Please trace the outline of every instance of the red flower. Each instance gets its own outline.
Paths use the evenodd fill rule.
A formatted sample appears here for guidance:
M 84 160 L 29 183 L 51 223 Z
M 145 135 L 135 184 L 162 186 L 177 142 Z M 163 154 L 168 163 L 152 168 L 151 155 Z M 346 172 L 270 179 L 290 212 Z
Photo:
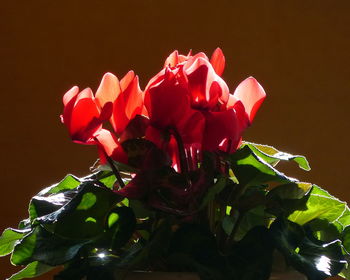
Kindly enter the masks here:
M 202 150 L 211 151 L 221 150 L 227 152 L 234 152 L 240 144 L 242 133 L 251 124 L 256 113 L 265 97 L 265 93 L 263 89 L 254 78 L 248 78 L 239 85 L 232 95 L 227 85 L 221 77 L 225 66 L 225 57 L 219 48 L 214 51 L 210 61 L 204 53 L 184 56 L 175 51 L 166 59 L 165 66 L 157 75 L 150 80 L 145 89 L 144 93 L 140 90 L 138 78 L 133 71 L 128 72 L 120 81 L 111 73 L 105 74 L 97 91 L 95 97 L 90 89 L 86 89 L 81 92 L 75 86 L 64 95 L 64 111 L 61 119 L 67 126 L 73 141 L 88 144 L 98 144 L 100 155 L 103 162 L 106 155 L 117 161 L 125 161 L 125 156 L 121 156 L 121 150 L 120 143 L 130 139 L 144 137 L 153 142 L 161 149 L 169 154 L 173 161 L 173 168 L 186 172 L 197 168 Z M 102 129 L 102 124 L 109 119 L 114 132 Z
M 101 107 L 96 103 L 96 99 L 93 94 L 90 88 L 87 88 L 80 92 L 78 87 L 75 86 L 67 92 L 66 92 L 63 98 L 64 110 L 61 116 L 61 120 L 67 127 L 72 140 L 75 142 L 86 144 L 94 144 L 95 142 L 94 138 L 99 133 L 102 128 L 102 123 L 110 118 L 112 111 L 112 103 L 106 101 Z
M 71 137 L 74 142 L 86 144 L 94 144 L 98 146 L 100 157 L 102 163 L 106 163 L 106 155 L 120 162 L 127 162 L 126 156 L 121 147 L 118 139 L 121 134 L 126 128 L 130 121 L 138 114 L 144 113 L 143 106 L 142 93 L 138 84 L 138 77 L 131 71 L 119 82 L 118 78 L 109 72 L 105 74 L 96 93 L 96 97 L 94 97 L 92 92 L 89 88 L 79 93 L 78 87 L 74 87 L 63 96 L 64 111 L 61 117 L 62 121 L 68 128 Z M 107 130 L 102 128 L 102 124 L 109 119 L 116 133 L 115 134 Z
M 143 105 L 143 99 L 142 92 L 139 86 L 138 76 L 135 76 L 134 71 L 130 71 L 119 81 L 117 77 L 110 73 L 105 74 L 97 91 L 96 98 L 101 107 L 108 102 L 113 102 L 113 113 L 110 120 L 116 134 L 121 135 L 131 120 L 137 115 L 146 114 Z
M 97 137 L 100 147 L 100 158 L 102 162 L 105 162 L 104 152 L 108 156 L 117 161 L 127 163 L 127 157 L 120 145 L 120 137 L 124 141 L 131 138 L 139 133 L 138 131 L 134 131 L 133 127 L 127 127 L 130 123 L 137 115 L 146 114 L 143 104 L 142 90 L 140 90 L 138 78 L 133 71 L 130 71 L 119 81 L 116 76 L 110 73 L 105 74 L 97 91 L 96 96 L 96 100 L 100 107 L 105 106 L 106 103 L 111 102 L 113 103 L 113 112 L 110 121 L 115 133 L 108 131 L 101 132 Z
M 188 56 L 180 55 L 175 51 L 166 59 L 165 68 L 153 78 L 149 82 L 145 90 L 145 106 L 149 114 L 150 122 L 153 128 L 148 130 L 147 138 L 154 142 L 161 135 L 165 135 L 175 129 L 180 136 L 186 148 L 191 148 L 195 147 L 204 150 L 213 151 L 220 149 L 229 152 L 234 152 L 240 144 L 242 134 L 245 128 L 251 124 L 255 114 L 265 97 L 265 93 L 263 89 L 254 78 L 249 78 L 239 85 L 234 94 L 230 94 L 228 86 L 220 76 L 225 68 L 225 59 L 222 52 L 218 47 L 214 52 L 210 60 L 204 53 L 199 53 L 193 56 L 189 54 Z M 158 142 L 158 147 L 165 141 Z M 167 139 L 168 144 L 172 139 Z
M 219 105 L 217 110 L 209 111 L 205 112 L 206 118 L 206 127 L 203 139 L 203 149 L 208 150 L 215 150 L 217 147 L 221 150 L 231 153 L 235 151 L 239 147 L 244 130 L 251 125 L 256 113 L 266 96 L 264 89 L 261 86 L 253 77 L 250 77 L 239 84 L 233 94 L 229 94 L 227 102 Z

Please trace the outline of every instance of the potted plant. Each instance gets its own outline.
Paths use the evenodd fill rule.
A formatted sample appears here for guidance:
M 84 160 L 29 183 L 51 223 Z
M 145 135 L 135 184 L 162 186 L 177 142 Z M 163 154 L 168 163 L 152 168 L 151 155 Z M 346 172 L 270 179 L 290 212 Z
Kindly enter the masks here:
M 232 94 L 221 76 L 225 66 L 225 59 L 221 49 L 216 49 L 210 59 L 203 53 L 182 55 L 175 51 L 166 59 L 163 69 L 150 80 L 144 90 L 140 89 L 137 76 L 131 70 L 120 81 L 111 73 L 105 74 L 95 94 L 88 88 L 81 91 L 75 86 L 63 96 L 64 110 L 61 118 L 74 142 L 97 146 L 99 159 L 92 168 L 90 174 L 81 179 L 69 174 L 60 182 L 44 189 L 31 199 L 29 206 L 29 217 L 19 223 L 18 229 L 7 228 L 0 238 L 0 255 L 11 254 L 11 263 L 27 267 L 8 279 L 14 280 L 39 276 L 59 265 L 63 269 L 53 278 L 57 280 L 80 279 L 157 279 L 153 272 L 163 280 L 167 272 L 183 272 L 191 279 L 243 279 L 247 280 L 296 279 L 322 280 L 335 275 L 350 279 L 348 267 L 350 247 L 350 211 L 347 205 L 318 186 L 289 177 L 277 170 L 279 161 L 291 161 L 306 171 L 311 169 L 305 157 L 282 152 L 270 146 L 242 141 L 242 133 L 252 122 L 266 95 L 260 84 L 252 77 L 245 79 Z M 180 279 L 176 273 L 171 279 Z

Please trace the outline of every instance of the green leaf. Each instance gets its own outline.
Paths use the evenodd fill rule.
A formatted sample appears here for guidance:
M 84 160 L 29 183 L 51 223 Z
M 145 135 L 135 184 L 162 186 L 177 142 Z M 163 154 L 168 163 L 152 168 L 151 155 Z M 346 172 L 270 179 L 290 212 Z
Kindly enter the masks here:
M 345 205 L 345 209 L 341 216 L 337 219 L 336 223 L 341 229 L 345 229 L 345 228 L 350 226 L 350 210 L 348 206 L 349 205 Z
M 343 278 L 348 279 L 350 279 L 350 265 L 349 267 L 350 261 L 350 256 L 348 255 L 345 256 L 345 257 L 348 264 L 341 272 L 342 273 L 337 274 Z
M 343 256 L 341 247 L 340 240 L 335 240 L 328 243 L 317 240 L 311 235 L 307 235 L 303 228 L 297 224 L 286 220 L 278 219 L 270 226 L 270 232 L 277 247 L 291 265 L 297 270 L 305 274 L 309 280 L 322 280 L 340 273 L 345 266 L 346 262 Z
M 95 205 L 97 198 L 95 194 L 91 192 L 87 192 L 83 194 L 80 202 L 76 208 L 76 210 L 88 210 Z
M 262 185 L 263 186 L 251 186 L 245 189 L 245 192 L 241 195 L 237 201 L 231 202 L 231 205 L 238 210 L 243 213 L 248 211 L 261 205 L 265 205 L 266 203 L 266 186 Z
M 33 222 L 37 218 L 41 216 L 46 215 L 55 211 L 68 202 L 77 193 L 77 189 L 81 182 L 78 178 L 72 175 L 67 175 L 63 180 L 58 183 L 46 188 L 41 191 L 35 196 L 32 199 L 29 205 L 29 213 L 30 221 Z
M 295 182 L 296 180 L 288 177 L 274 168 L 269 164 L 265 161 L 256 155 L 249 146 L 243 145 L 241 148 L 227 158 L 231 165 L 234 173 L 239 181 L 240 185 L 247 186 L 262 185 L 269 182 L 279 182 L 286 183 Z
M 115 207 L 110 213 L 107 219 L 107 223 L 110 230 L 106 232 L 105 236 L 103 237 L 108 243 L 107 248 L 118 249 L 124 245 L 125 243 L 129 241 L 136 228 L 136 218 L 134 213 L 132 209 L 128 207 L 122 206 L 124 207 Z
M 312 188 L 312 184 L 308 183 L 298 182 L 294 182 L 292 183 L 291 183 L 280 185 L 274 188 L 270 191 L 269 192 L 267 196 L 268 198 L 277 197 L 282 200 L 289 199 L 300 199 L 310 192 Z
M 308 162 L 304 156 L 297 155 L 293 155 L 283 152 L 279 151 L 273 147 L 272 146 L 264 145 L 248 142 L 244 142 L 243 145 L 246 145 L 250 147 L 256 155 L 260 157 L 265 161 L 273 166 L 277 165 L 280 160 L 287 161 L 293 161 L 297 163 L 301 169 L 308 171 L 311 169 Z
M 18 241 L 18 240 L 22 239 L 25 234 L 28 233 L 28 230 L 18 230 L 10 228 L 6 228 L 8 229 L 5 229 L 0 238 L 0 257 L 10 254 L 13 250 L 14 247 Z
M 93 181 L 87 181 L 82 183 L 74 197 L 70 199 L 70 201 L 61 206 L 58 210 L 38 218 L 36 219 L 39 223 L 44 224 L 47 229 L 64 238 L 81 239 L 86 239 L 93 238 L 102 233 L 107 225 L 107 218 L 111 209 L 113 209 L 122 198 L 107 188 L 102 187 Z M 42 198 L 50 200 L 50 197 L 46 198 Z
M 324 219 L 331 223 L 337 222 L 342 216 L 346 210 L 346 203 L 339 200 L 317 186 L 313 185 L 309 198 L 306 204 L 307 210 L 298 210 L 292 213 L 288 218 L 289 220 L 298 224 L 303 225 L 312 220 L 317 218 L 320 219 Z
M 11 257 L 11 262 L 16 265 L 20 265 L 27 264 L 34 261 L 38 261 L 53 266 L 62 264 L 74 258 L 83 246 L 91 242 L 90 240 L 68 240 L 52 234 L 47 231 L 41 226 L 37 226 L 30 234 L 26 235 L 20 243 L 15 246 L 13 253 Z
M 11 256 L 11 263 L 15 265 L 22 265 L 27 264 L 31 262 L 31 258 L 34 252 L 36 246 L 37 236 L 36 231 L 34 230 L 25 236 L 21 241 L 21 242 L 16 245 Z
M 274 218 L 274 217 L 265 211 L 265 206 L 261 205 L 257 207 L 250 210 L 243 214 L 242 213 L 243 216 L 240 223 L 236 234 L 235 235 L 235 240 L 241 240 L 246 234 L 248 232 L 252 229 L 257 226 L 262 226 L 267 227 L 271 222 Z
M 276 187 L 269 191 L 266 197 L 266 201 L 267 211 L 272 214 L 276 216 L 287 216 L 296 211 L 297 210 L 304 211 L 302 210 L 307 210 L 306 204 L 308 200 L 310 192 L 312 188 L 312 184 L 299 182 L 295 182 L 293 183 L 284 184 Z
M 38 196 L 43 196 L 49 194 L 56 194 L 63 191 L 70 190 L 77 188 L 80 184 L 81 183 L 80 180 L 76 177 L 72 175 L 67 175 L 63 180 L 58 183 L 44 189 L 40 192 L 39 191 Z
M 228 182 L 227 178 L 223 177 L 219 177 L 217 181 L 213 186 L 209 188 L 206 194 L 203 199 L 201 204 L 200 209 L 203 209 L 210 201 L 214 200 L 215 196 L 221 192 L 224 189 Z
M 343 245 L 347 252 L 350 254 L 350 226 L 347 226 L 342 233 L 342 235 Z
M 116 178 L 114 174 L 112 173 L 110 173 L 110 176 L 107 176 L 98 180 L 103 184 L 110 189 L 113 189 L 114 185 L 116 181 Z
M 227 216 L 227 215 L 223 218 L 222 223 L 222 227 L 226 234 L 229 235 L 230 235 L 233 229 L 235 224 L 237 221 L 238 215 L 238 211 L 235 211 L 233 215 Z M 237 213 L 236 215 L 234 214 Z
M 31 222 L 30 218 L 26 218 L 28 219 L 25 219 L 19 222 L 18 227 L 18 229 L 23 230 L 30 230 L 31 228 Z
M 42 275 L 49 271 L 53 269 L 53 267 L 44 264 L 36 261 L 29 264 L 23 269 L 17 273 L 11 276 L 8 280 L 18 280 L 28 278 L 34 278 L 34 277 Z
M 30 220 L 33 222 L 39 218 L 52 213 L 58 210 L 71 201 L 73 197 L 77 195 L 79 189 L 70 190 L 55 194 L 46 193 L 42 195 L 37 195 L 32 198 L 29 206 L 29 210 Z
M 313 237 L 320 241 L 325 242 L 327 243 L 337 239 L 341 239 L 342 234 L 341 233 L 336 225 L 328 222 L 327 220 L 323 219 L 313 219 L 313 220 L 309 222 L 304 225 L 304 228 L 313 235 Z

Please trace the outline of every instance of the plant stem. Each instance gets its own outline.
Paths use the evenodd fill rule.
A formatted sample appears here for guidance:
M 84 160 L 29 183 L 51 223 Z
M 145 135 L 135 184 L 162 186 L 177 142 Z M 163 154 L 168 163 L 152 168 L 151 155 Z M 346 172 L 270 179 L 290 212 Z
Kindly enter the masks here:
M 228 237 L 226 243 L 227 249 L 229 249 L 234 241 L 235 236 L 238 230 L 239 226 L 243 219 L 244 215 L 245 214 L 239 213 L 238 212 L 238 217 L 236 223 L 235 223 L 231 233 Z
M 118 182 L 120 188 L 123 188 L 125 185 L 123 181 L 119 171 L 115 165 L 114 164 L 113 160 L 106 154 L 105 155 L 110 166 L 114 174 L 115 175 Z
M 189 169 L 188 166 L 187 160 L 186 159 L 186 155 L 182 139 L 176 128 L 171 128 L 170 130 L 172 135 L 173 135 L 177 143 L 179 155 L 180 163 L 180 167 L 181 173 L 183 173 L 187 174 Z
M 116 178 L 120 188 L 123 188 L 125 185 L 123 181 L 119 171 L 117 167 L 115 165 L 111 157 L 110 158 L 101 144 L 101 149 L 104 155 L 107 160 L 108 163 L 112 170 L 112 171 Z M 96 137 L 93 139 L 99 143 L 98 139 Z

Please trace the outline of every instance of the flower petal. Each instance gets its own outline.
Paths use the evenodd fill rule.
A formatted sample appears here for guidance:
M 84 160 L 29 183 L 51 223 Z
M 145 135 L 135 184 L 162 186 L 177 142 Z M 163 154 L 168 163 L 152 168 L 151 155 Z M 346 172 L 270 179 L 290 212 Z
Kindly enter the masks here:
M 189 107 L 189 99 L 187 91 L 182 85 L 178 83 L 174 75 L 170 69 L 168 69 L 163 76 L 160 82 L 152 85 L 148 88 L 145 91 L 144 103 L 149 115 L 152 125 L 158 128 L 164 129 L 170 126 L 176 126 L 179 120 L 184 117 L 184 110 L 187 110 Z
M 225 58 L 221 49 L 220 48 L 216 48 L 211 57 L 210 62 L 212 65 L 214 69 L 217 74 L 217 75 L 221 76 L 224 70 L 225 66 Z
M 232 109 L 227 111 L 219 112 L 207 112 L 205 116 L 206 116 L 206 122 L 205 133 L 203 139 L 203 149 L 209 151 L 213 151 L 217 150 L 220 144 L 227 139 L 231 144 L 228 152 L 235 150 L 240 139 L 242 131 L 240 131 L 238 122 L 237 117 L 235 111 Z
M 254 118 L 257 111 L 266 97 L 266 94 L 262 86 L 258 83 L 256 79 L 252 77 L 249 77 L 239 84 L 234 93 L 234 97 L 236 98 L 242 102 L 249 117 L 250 124 L 252 122 Z
M 89 87 L 78 94 L 73 107 L 70 113 L 69 123 L 66 123 L 67 126 L 72 139 L 76 141 L 87 142 L 100 127 L 102 122 L 96 121 L 100 118 L 100 113 L 99 109 L 94 101 L 92 92 Z M 69 108 L 65 107 L 64 116 L 65 114 L 66 108 L 69 109 Z
M 130 120 L 132 120 L 137 114 L 142 114 L 143 108 L 143 103 L 142 92 L 139 86 L 138 76 L 135 76 L 131 70 L 121 81 L 122 91 L 116 99 L 114 103 L 113 113 L 112 120 L 112 124 L 116 133 L 120 134 L 124 131 Z
M 95 137 L 97 141 L 98 150 L 100 158 L 101 164 L 105 164 L 107 161 L 106 156 L 107 156 L 113 159 L 113 160 L 127 164 L 127 156 L 122 147 L 118 141 L 117 137 L 108 130 L 104 129 L 101 129 Z
M 222 78 L 218 76 L 208 60 L 202 57 L 197 58 L 189 68 L 187 64 L 184 66 L 184 70 L 187 75 L 188 79 L 189 88 L 193 107 L 204 109 L 211 109 L 215 107 L 220 99 L 223 102 L 227 102 L 229 91 L 228 87 Z
M 178 61 L 179 55 L 177 50 L 176 50 L 174 51 L 169 55 L 165 61 L 164 66 L 165 67 L 174 67 L 178 64 L 179 60 Z
M 102 108 L 107 102 L 112 102 L 116 99 L 120 92 L 121 91 L 118 78 L 114 75 L 111 73 L 106 73 L 103 77 L 95 96 L 97 104 Z
M 74 97 L 75 99 L 79 92 L 79 87 L 75 86 L 74 86 L 64 94 L 63 98 L 63 102 L 64 106 L 68 106 L 67 105 Z

